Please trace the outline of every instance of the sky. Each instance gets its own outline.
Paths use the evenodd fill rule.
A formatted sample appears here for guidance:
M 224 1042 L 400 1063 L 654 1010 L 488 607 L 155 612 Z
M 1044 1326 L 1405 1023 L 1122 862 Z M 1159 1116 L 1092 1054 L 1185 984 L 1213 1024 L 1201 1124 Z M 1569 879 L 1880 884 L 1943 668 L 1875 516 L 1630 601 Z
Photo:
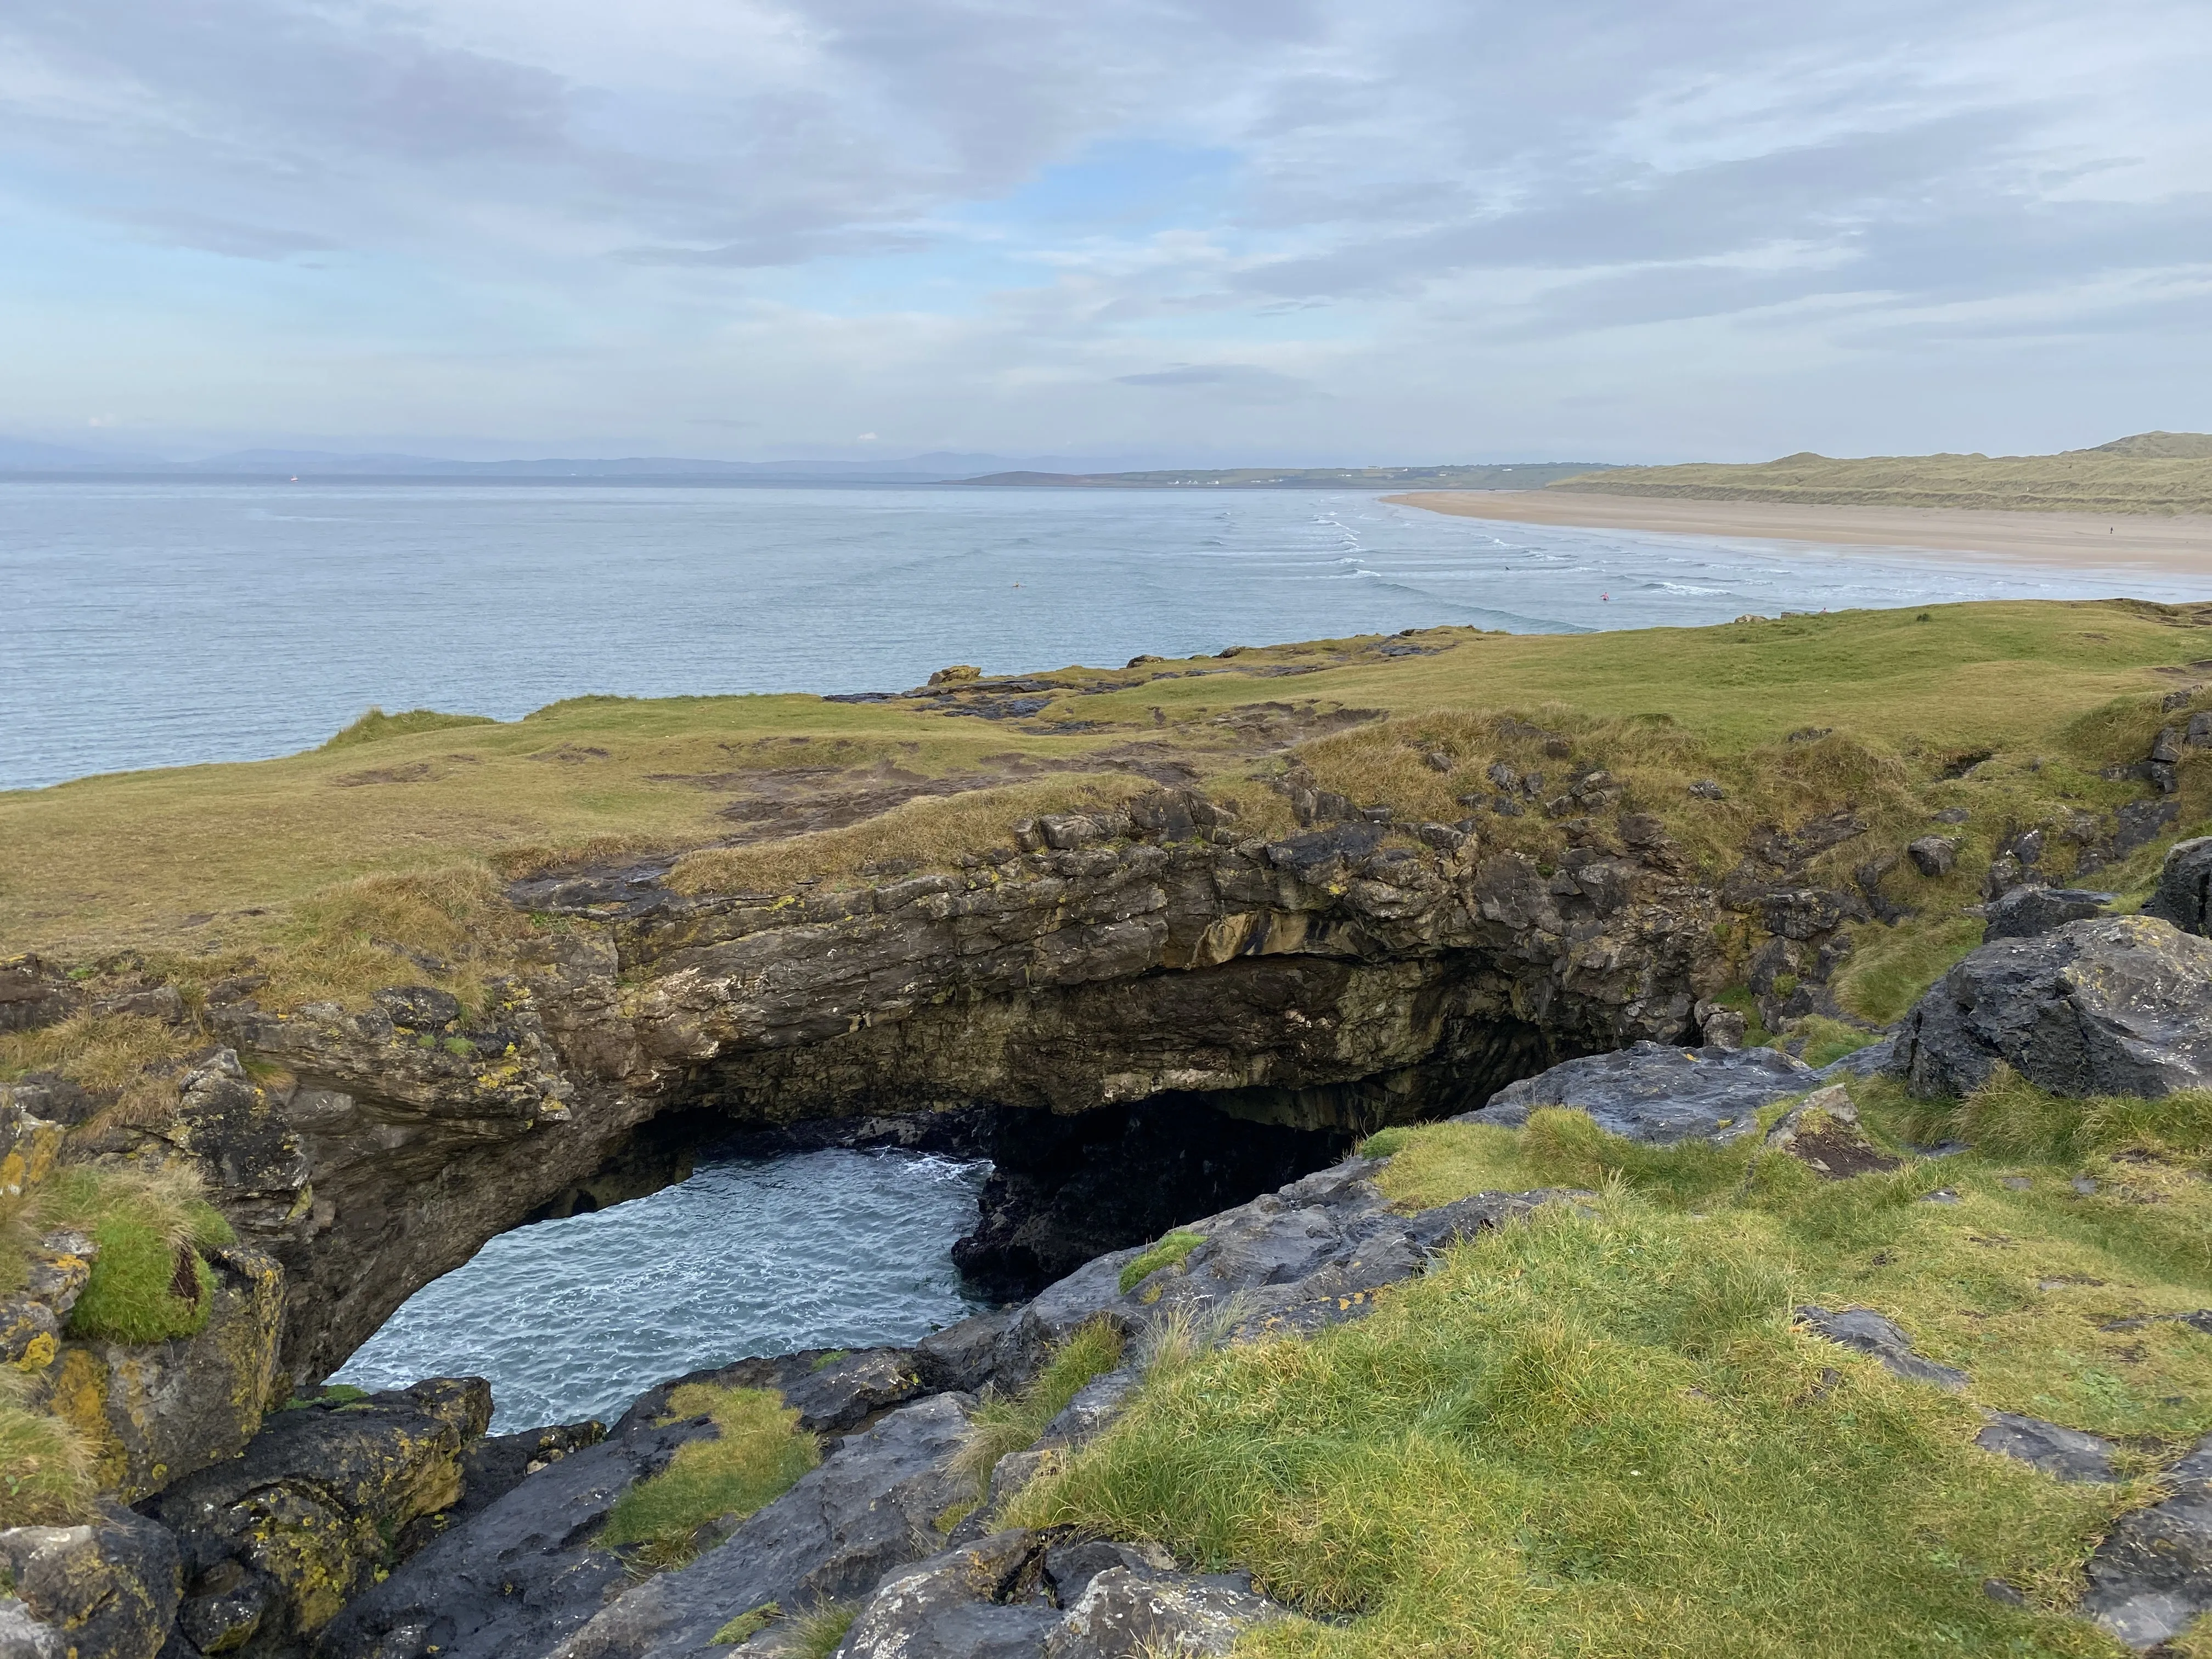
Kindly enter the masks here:
M 182 456 L 262 444 L 453 455 L 893 456 L 940 450 L 1254 465 L 1763 459 L 1785 453 L 2043 453 L 2153 428 L 2212 428 L 2212 7 L 2201 0 L 1847 0 L 1757 5 L 1730 0 L 0 0 L 0 434 L 114 453 Z

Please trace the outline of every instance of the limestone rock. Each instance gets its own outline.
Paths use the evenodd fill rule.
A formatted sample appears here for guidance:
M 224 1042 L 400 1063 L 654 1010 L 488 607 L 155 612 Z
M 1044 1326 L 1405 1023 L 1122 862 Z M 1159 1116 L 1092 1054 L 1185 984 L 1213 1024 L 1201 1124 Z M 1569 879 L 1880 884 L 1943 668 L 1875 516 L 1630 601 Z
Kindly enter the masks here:
M 2166 921 L 2184 932 L 2202 936 L 2212 932 L 2212 837 L 2200 837 L 2177 842 L 2167 853 L 2154 893 L 2142 907 L 2142 914 Z
M 2034 1084 L 2063 1095 L 2120 1094 L 2152 1097 L 2212 1085 L 2212 941 L 2181 933 L 2162 921 L 2130 915 L 2070 923 L 2043 935 L 1984 945 L 1953 968 L 1899 1023 L 1892 1065 L 1916 1094 L 1965 1096 L 1983 1084 L 2000 1060 Z
M 1922 876 L 1932 878 L 1946 876 L 1955 867 L 1960 842 L 1955 837 L 1931 836 L 1918 838 L 1909 843 L 1906 849 L 1907 855 Z
M 594 1659 L 695 1652 L 730 1620 L 770 1601 L 789 1609 L 866 1594 L 890 1570 L 928 1555 L 939 1547 L 939 1517 L 973 1496 L 969 1482 L 952 1473 L 951 1462 L 965 1440 L 973 1401 L 962 1395 L 941 1395 L 894 1411 L 868 1430 L 840 1441 L 820 1464 L 778 1498 L 744 1521 L 724 1541 L 685 1567 L 649 1580 L 616 1597 L 553 1649 L 556 1659 Z M 528 1648 L 471 1642 L 460 1650 L 442 1644 L 441 1658 L 469 1659 L 489 1654 L 520 1659 Z M 378 1650 L 379 1659 L 410 1659 L 386 1646 Z
M 2033 937 L 2075 921 L 2093 919 L 2104 915 L 2114 895 L 2077 889 L 2055 889 L 2026 884 L 2014 889 L 1985 906 L 1984 943 L 2001 939 Z
M 617 1500 L 635 1482 L 661 1471 L 683 1443 L 713 1432 L 705 1424 L 690 1421 L 664 1426 L 644 1425 L 569 1454 L 527 1477 L 465 1523 L 441 1534 L 357 1597 L 324 1629 L 315 1650 L 325 1659 L 424 1659 L 434 1649 L 447 1659 L 538 1659 L 589 1620 L 629 1579 L 622 1559 L 592 1544 Z
M 1694 1138 L 1726 1141 L 1755 1132 L 1759 1109 L 1814 1086 L 1813 1069 L 1775 1049 L 1687 1048 L 1647 1042 L 1620 1051 L 1571 1060 L 1501 1090 L 1480 1110 L 1453 1120 L 1519 1127 L 1539 1105 L 1566 1106 L 1587 1112 L 1601 1128 L 1640 1140 L 1665 1145 Z
M 836 1659 L 1034 1659 L 1062 1619 L 1043 1580 L 1044 1553 L 1036 1534 L 1016 1529 L 994 1534 L 926 1560 L 893 1576 L 874 1591 L 836 1652 Z
M 2165 1474 L 2172 1494 L 2156 1504 L 2122 1516 L 2085 1565 L 2090 1587 L 2081 1610 L 2119 1641 L 2138 1650 L 2151 1649 L 2182 1633 L 2197 1617 L 2212 1610 L 2212 1438 L 2208 1438 Z
M 0 1648 L 13 1659 L 155 1659 L 170 1637 L 179 1602 L 178 1547 L 161 1526 L 112 1505 L 90 1524 L 66 1527 L 29 1527 L 0 1530 L 0 1566 L 10 1589 L 0 1594 Z
M 239 1456 L 173 1484 L 149 1506 L 179 1540 L 187 1580 L 181 1618 L 188 1634 L 203 1652 L 271 1653 L 287 1651 L 325 1626 L 392 1559 L 394 1545 L 416 1520 L 453 1505 L 462 1497 L 464 1444 L 483 1433 L 491 1409 L 489 1388 L 482 1379 L 437 1379 L 347 1404 L 311 1406 L 277 1413 Z
M 1901 1161 L 1880 1149 L 1866 1133 L 1844 1085 L 1831 1083 L 1790 1108 L 1765 1137 L 1766 1148 L 1784 1153 L 1807 1165 L 1823 1179 L 1836 1180 L 1901 1168 Z
M 2020 1460 L 2067 1482 L 2109 1484 L 2118 1480 L 2110 1461 L 2115 1447 L 2098 1437 L 2054 1424 L 2002 1412 L 1992 1412 L 1988 1425 L 1977 1435 L 1976 1443 L 1986 1450 Z
M 1962 1389 L 1969 1380 L 1964 1371 L 1934 1362 L 1918 1354 L 1902 1329 L 1887 1318 L 1865 1308 L 1851 1308 L 1836 1311 L 1808 1305 L 1795 1310 L 1798 1321 L 1824 1340 L 1874 1356 L 1895 1376 L 1954 1392 Z
M 1243 1632 L 1291 1616 L 1288 1609 L 1253 1593 L 1249 1580 L 1241 1575 L 1200 1575 L 1145 1571 L 1118 1566 L 1097 1574 L 1068 1609 L 1059 1628 L 1046 1637 L 1043 1659 L 1148 1659 L 1152 1656 L 1227 1656 Z

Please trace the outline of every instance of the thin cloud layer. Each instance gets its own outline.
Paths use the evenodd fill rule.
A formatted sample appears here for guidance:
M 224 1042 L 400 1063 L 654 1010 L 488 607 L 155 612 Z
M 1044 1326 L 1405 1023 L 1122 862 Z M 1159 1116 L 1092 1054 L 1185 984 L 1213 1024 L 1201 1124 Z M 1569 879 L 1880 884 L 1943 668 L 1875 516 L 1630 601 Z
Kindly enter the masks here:
M 2152 426 L 2203 426 L 2212 119 L 2195 71 L 2212 52 L 2212 15 L 2196 0 L 2121 0 L 2094 9 L 2008 0 L 1747 9 L 1733 0 L 1586 0 L 1562 6 L 1115 0 L 1073 8 L 984 0 L 646 0 L 617 9 L 565 1 L 21 0 L 0 14 L 0 190 L 16 252 L 0 271 L 0 320 L 25 347 L 0 398 L 0 432 L 142 448 L 268 441 L 696 447 L 717 431 L 743 455 L 865 447 L 1158 452 L 1273 462 L 2051 447 Z

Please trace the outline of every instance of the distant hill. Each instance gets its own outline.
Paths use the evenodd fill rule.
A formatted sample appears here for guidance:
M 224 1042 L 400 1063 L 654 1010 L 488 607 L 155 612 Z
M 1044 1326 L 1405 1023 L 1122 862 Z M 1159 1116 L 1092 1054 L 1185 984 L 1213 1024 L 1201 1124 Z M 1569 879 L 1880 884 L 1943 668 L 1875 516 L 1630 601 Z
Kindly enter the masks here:
M 1467 489 L 1516 489 L 1540 487 L 1555 480 L 1589 473 L 1605 465 L 1595 463 L 1530 463 L 1421 467 L 1197 469 L 1099 473 L 1070 473 L 1025 471 L 1001 472 L 957 481 L 978 485 L 1152 489 L 1172 488 L 1386 488 L 1428 487 Z
M 1568 492 L 1784 503 L 2081 512 L 2097 514 L 2212 514 L 2212 434 L 2154 433 L 2124 438 L 2094 448 L 2043 456 L 1989 457 L 1979 453 L 1833 459 L 1806 452 L 1759 465 L 1708 464 L 1613 469 L 1555 480 L 1546 487 Z

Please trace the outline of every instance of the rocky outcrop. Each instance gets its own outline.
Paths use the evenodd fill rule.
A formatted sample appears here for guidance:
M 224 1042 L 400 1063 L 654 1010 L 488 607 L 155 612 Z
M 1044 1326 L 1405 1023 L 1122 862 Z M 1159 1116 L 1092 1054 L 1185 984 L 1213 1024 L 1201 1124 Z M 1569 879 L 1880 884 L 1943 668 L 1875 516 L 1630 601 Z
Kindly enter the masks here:
M 1901 1168 L 1901 1160 L 1881 1150 L 1866 1133 L 1844 1085 L 1830 1083 L 1790 1108 L 1766 1136 L 1765 1147 L 1794 1158 L 1824 1180 L 1838 1180 Z
M 455 1505 L 464 1495 L 464 1448 L 483 1434 L 491 1412 L 490 1389 L 481 1379 L 438 1379 L 366 1398 L 307 1405 L 276 1413 L 240 1455 L 175 1483 L 146 1507 L 179 1541 L 186 1583 L 178 1626 L 201 1654 L 293 1654 L 417 1541 L 416 1523 Z
M 2114 1094 L 2159 1097 L 2178 1090 L 2212 1086 L 2212 943 L 2145 915 L 2075 922 L 2036 937 L 1986 944 L 1954 967 L 1908 1013 L 1897 1030 L 1892 1066 L 1917 1094 L 1963 1097 L 1983 1085 L 2000 1062 L 2042 1087 L 2069 1097 Z
M 2212 837 L 2201 837 L 2177 842 L 2167 853 L 2154 890 L 2142 908 L 2142 914 L 2165 921 L 2184 932 L 2201 936 L 2212 933 Z
M 204 1253 L 216 1280 L 206 1325 L 193 1335 L 143 1346 L 64 1336 L 31 1380 L 31 1398 L 73 1425 L 90 1452 L 100 1488 L 128 1502 L 145 1496 L 184 1476 L 235 1454 L 254 1436 L 268 1407 L 285 1393 L 277 1364 L 285 1306 L 281 1272 L 269 1255 L 246 1244 L 212 1247 Z
M 1200 1575 L 1178 1571 L 1163 1553 L 1018 1529 L 996 1534 L 925 1561 L 885 1582 L 867 1601 L 836 1652 L 835 1659 L 1143 1659 L 1151 1655 L 1224 1656 L 1244 1630 L 1292 1617 L 1291 1611 L 1255 1594 L 1248 1575 Z
M 13 1659 L 153 1659 L 172 1638 L 179 1595 L 177 1544 L 161 1527 L 120 1508 L 108 1508 L 92 1523 L 64 1527 L 29 1527 L 0 1530 L 0 1650 Z
M 216 1176 L 217 1198 L 250 1241 L 281 1261 L 291 1288 L 283 1366 L 296 1386 L 325 1376 L 419 1285 L 460 1264 L 486 1238 L 570 1200 L 656 1115 L 706 1111 L 735 1129 L 834 1116 L 985 1107 L 1060 1115 L 1142 1109 L 1154 1121 L 1229 1120 L 1336 1138 L 1464 1107 L 1564 1054 L 1689 1034 L 1695 1005 L 1728 971 L 1713 950 L 1716 896 L 1682 878 L 1665 842 L 1589 825 L 1550 872 L 1454 828 L 1401 845 L 1386 826 L 1360 819 L 1272 841 L 1240 836 L 1226 813 L 1191 792 L 1164 791 L 1120 811 L 1042 819 L 962 869 L 806 896 L 678 894 L 659 865 L 522 883 L 513 896 L 545 922 L 476 1015 L 431 988 L 396 988 L 359 1012 L 319 1004 L 283 1016 L 227 1001 L 208 1016 L 227 1045 L 185 1077 L 173 1138 Z M 1105 1241 L 1018 1236 L 1035 1207 L 1012 1203 L 1005 1227 L 980 1235 L 975 1265 L 1026 1291 Z M 1319 1160 L 1307 1150 L 1249 1171 L 1248 1192 Z M 1791 927 L 1835 920 L 1809 901 Z
M 2002 939 L 2033 937 L 2077 921 L 2089 920 L 2103 915 L 2114 896 L 2111 893 L 2027 884 L 2011 890 L 1985 907 L 1984 943 Z
M 1626 1050 L 1571 1060 L 1497 1091 L 1483 1107 L 1455 1121 L 1521 1127 L 1538 1106 L 1570 1107 L 1587 1113 L 1599 1127 L 1611 1133 L 1662 1145 L 1693 1138 L 1723 1141 L 1755 1132 L 1759 1109 L 1816 1087 L 1821 1079 L 1814 1069 L 1774 1048 L 1687 1048 L 1644 1042 Z
M 1798 1323 L 1830 1342 L 1872 1356 L 1896 1376 L 1954 1392 L 1964 1389 L 1969 1379 L 1964 1371 L 1929 1359 L 1918 1353 L 1902 1328 L 1887 1317 L 1866 1308 L 1847 1308 L 1836 1311 L 1808 1304 L 1794 1310 Z

